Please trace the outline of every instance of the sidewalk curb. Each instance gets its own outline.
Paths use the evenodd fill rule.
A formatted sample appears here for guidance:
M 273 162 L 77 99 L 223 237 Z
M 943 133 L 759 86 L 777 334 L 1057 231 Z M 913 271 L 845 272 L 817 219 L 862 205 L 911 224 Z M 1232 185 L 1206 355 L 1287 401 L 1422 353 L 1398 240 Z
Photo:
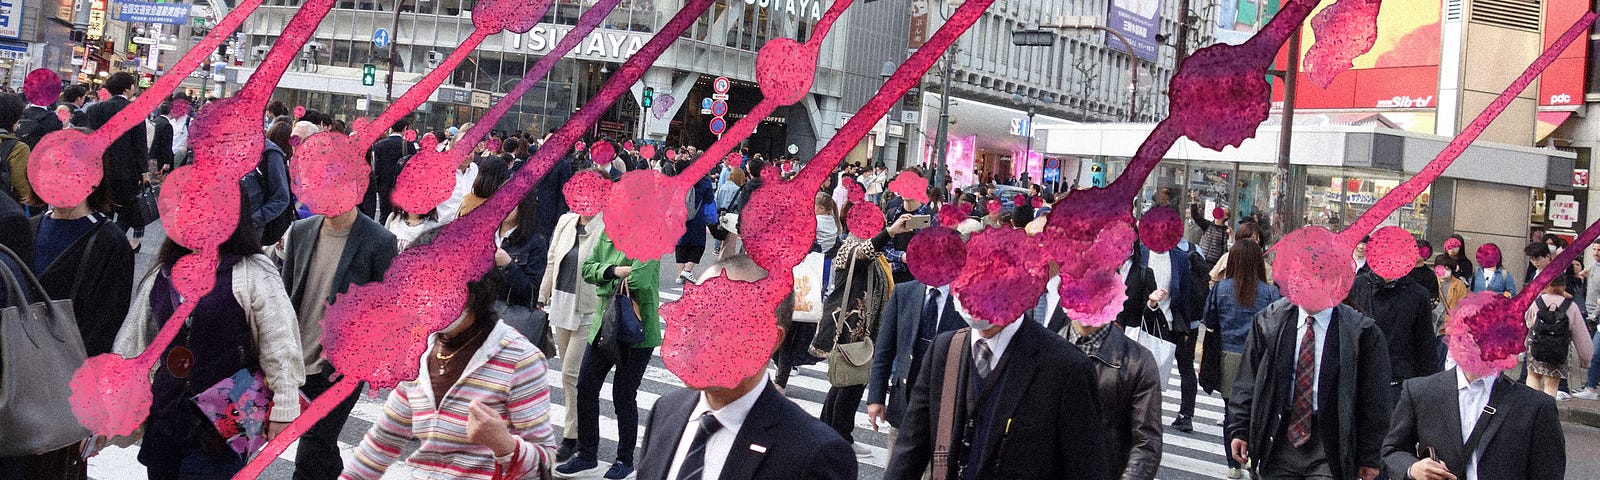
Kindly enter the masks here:
M 1561 421 L 1580 424 L 1595 427 L 1600 427 L 1600 401 L 1589 401 L 1576 399 L 1566 402 L 1562 402 L 1557 405 Z

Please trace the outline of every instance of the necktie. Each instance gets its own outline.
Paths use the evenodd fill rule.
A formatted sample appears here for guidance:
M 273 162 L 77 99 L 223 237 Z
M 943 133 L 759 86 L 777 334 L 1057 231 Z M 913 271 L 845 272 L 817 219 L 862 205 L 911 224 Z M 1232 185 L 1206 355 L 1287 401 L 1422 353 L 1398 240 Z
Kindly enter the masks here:
M 1315 341 L 1314 318 L 1308 316 L 1305 321 L 1306 328 L 1300 342 L 1296 367 L 1295 385 L 1291 423 L 1288 430 L 1289 438 L 1295 447 L 1301 447 L 1310 440 L 1313 418 L 1313 394 L 1312 390 L 1315 374 Z
M 927 299 L 922 311 L 921 320 L 921 330 L 918 336 L 924 339 L 931 339 L 936 336 L 939 330 L 939 324 L 940 312 L 938 308 L 938 300 L 940 295 L 940 291 L 936 289 L 930 289 L 927 295 Z
M 976 345 L 976 365 L 980 378 L 986 378 L 992 371 L 992 352 L 985 339 L 978 339 Z
M 710 438 L 723 427 L 711 413 L 707 412 L 700 417 L 700 426 L 691 444 L 688 452 L 680 469 L 678 480 L 701 480 L 705 467 L 705 452 Z

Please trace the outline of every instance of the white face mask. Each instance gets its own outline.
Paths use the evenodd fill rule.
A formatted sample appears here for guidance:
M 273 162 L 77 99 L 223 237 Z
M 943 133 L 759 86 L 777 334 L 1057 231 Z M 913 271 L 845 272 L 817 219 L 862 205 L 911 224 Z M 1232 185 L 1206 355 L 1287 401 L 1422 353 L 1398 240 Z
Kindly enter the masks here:
M 951 297 L 954 307 L 968 325 L 975 331 L 983 331 L 994 327 L 995 325 L 985 320 L 979 319 L 966 310 L 961 303 L 959 295 L 952 294 Z

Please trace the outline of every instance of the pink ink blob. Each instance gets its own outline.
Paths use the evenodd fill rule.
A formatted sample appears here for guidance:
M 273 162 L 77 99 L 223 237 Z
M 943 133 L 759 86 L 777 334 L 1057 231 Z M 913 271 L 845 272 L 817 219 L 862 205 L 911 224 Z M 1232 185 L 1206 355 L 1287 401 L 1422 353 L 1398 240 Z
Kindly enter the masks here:
M 1318 311 L 1334 307 L 1344 299 L 1354 282 L 1355 270 L 1352 262 L 1353 244 L 1344 244 L 1332 231 L 1320 226 L 1308 226 L 1290 233 L 1270 249 L 1276 255 L 1272 268 L 1272 275 L 1284 295 L 1294 304 L 1312 311 Z
M 169 109 L 169 115 L 173 118 L 179 118 L 190 115 L 192 112 L 192 104 L 186 100 L 174 100 L 170 102 Z
M 293 115 L 296 120 L 304 118 L 307 110 L 304 106 L 296 106 L 293 111 Z
M 774 307 L 793 289 L 793 277 L 789 275 L 769 275 L 756 282 L 738 281 L 719 276 L 697 285 L 685 284 L 685 294 L 680 300 L 663 305 L 660 310 L 665 324 L 661 354 L 664 365 L 692 388 L 730 387 L 752 376 L 760 374 L 782 336 L 782 331 L 777 328 Z M 729 309 L 729 299 L 738 298 L 746 307 Z
M 463 160 L 448 151 L 440 152 L 436 150 L 437 139 L 431 135 L 424 139 L 420 148 L 408 161 L 398 175 L 395 186 L 390 198 L 395 205 L 406 212 L 428 212 L 450 198 L 456 181 L 456 172 Z M 359 140 L 351 143 L 354 147 L 359 147 Z
M 626 172 L 612 189 L 605 211 L 607 222 L 607 236 L 612 239 L 617 249 L 632 258 L 659 258 L 672 251 L 686 229 L 687 211 L 686 201 L 688 190 L 682 183 L 674 182 L 658 171 L 643 169 Z
M 102 88 L 96 91 L 98 100 L 103 101 L 110 99 L 112 96 L 110 92 L 106 88 Z
M 1475 256 L 1479 266 L 1485 269 L 1493 269 L 1499 267 L 1502 257 L 1499 247 L 1493 243 L 1488 243 L 1479 247 L 1476 252 Z
M 238 218 L 241 193 L 237 183 L 220 182 L 212 169 L 205 169 L 193 164 L 181 166 L 169 173 L 158 198 L 158 205 L 167 234 L 177 243 L 197 249 L 219 245 L 229 237 Z
M 1114 321 L 1120 312 L 1127 297 L 1123 282 L 1116 271 L 1097 270 L 1090 272 L 1079 281 L 1062 281 L 1058 290 L 1061 300 L 1060 304 L 1069 317 L 1087 326 L 1095 326 L 1104 325 Z
M 869 239 L 882 232 L 885 224 L 884 212 L 875 204 L 862 202 L 852 204 L 846 214 L 846 225 L 850 234 L 858 238 Z
M 864 201 L 865 197 L 865 188 L 854 178 L 845 177 L 842 181 L 846 191 L 846 200 L 852 203 L 859 203 Z
M 756 63 L 756 76 L 761 89 L 764 102 L 768 101 L 781 105 L 790 105 L 800 101 L 809 93 L 813 80 L 819 52 L 817 45 L 810 43 L 802 44 L 792 39 L 779 37 L 768 41 L 759 51 Z
M 590 150 L 590 157 L 593 162 L 598 165 L 602 165 L 609 164 L 616 156 L 615 149 L 610 142 L 601 141 L 594 144 Z
M 581 215 L 595 215 L 600 213 L 602 209 L 609 201 L 610 192 L 613 184 L 599 173 L 592 171 L 583 171 L 574 175 L 563 187 L 563 192 L 570 210 Z
M 1316 40 L 1306 54 L 1304 65 L 1308 75 L 1314 84 L 1324 89 L 1329 87 L 1337 75 L 1351 69 L 1353 59 L 1367 53 L 1376 42 L 1380 0 L 1338 0 L 1312 17 L 1311 24 Z
M 28 176 L 36 195 L 50 205 L 59 208 L 74 208 L 85 200 L 101 182 L 104 174 L 101 153 L 107 146 L 88 134 L 70 129 L 63 129 L 46 135 L 30 155 L 27 167 Z
M 73 393 L 71 400 L 73 411 L 79 423 L 97 435 L 116 436 L 128 436 L 140 427 L 146 418 L 152 401 L 152 393 L 148 380 L 152 364 L 122 358 L 111 353 L 88 358 L 74 374 L 70 384 Z
M 932 286 L 948 285 L 956 279 L 962 271 L 966 263 L 966 246 L 958 232 L 949 226 L 940 226 L 920 230 L 913 236 L 906 253 L 906 263 L 913 276 L 923 283 Z
M 466 277 L 461 268 L 446 262 L 433 262 L 432 268 L 417 269 L 397 279 L 399 285 L 421 287 L 399 288 L 377 284 L 353 285 L 338 300 L 341 304 L 357 296 L 367 297 L 369 301 L 354 303 L 337 315 L 327 315 L 322 322 L 324 357 L 342 372 L 351 372 L 378 388 L 390 388 L 401 382 L 418 378 L 417 361 L 430 346 L 423 340 L 431 333 L 444 327 L 436 319 L 457 317 L 467 299 L 466 283 L 475 279 Z M 444 256 L 457 252 L 447 246 L 429 249 L 439 243 L 418 246 L 421 255 L 433 251 L 433 258 L 451 258 Z M 491 249 L 493 243 L 485 243 Z
M 540 22 L 553 0 L 483 0 L 473 8 L 472 22 L 476 30 L 488 32 L 496 32 L 508 30 L 517 33 L 526 33 Z
M 751 258 L 768 271 L 787 271 L 800 262 L 809 251 L 815 237 L 814 209 L 811 202 L 791 200 L 802 198 L 811 198 L 817 190 L 818 184 L 809 185 L 790 181 L 768 181 L 762 187 L 755 190 L 741 215 L 740 233 Z
M 580 152 L 585 150 L 586 146 L 585 142 L 579 141 L 574 144 L 573 149 Z
M 1394 280 L 1404 276 L 1412 270 L 1419 256 L 1416 242 L 1409 232 L 1399 226 L 1387 226 L 1373 233 L 1367 247 L 1367 265 L 1382 278 Z
M 239 132 L 263 132 L 262 108 L 249 101 L 246 97 L 236 96 L 209 102 L 196 115 L 191 125 L 189 142 L 197 165 L 205 165 L 217 168 L 219 172 L 242 177 L 259 164 L 266 142 L 264 135 L 240 135 Z M 364 150 L 356 155 L 364 160 Z
M 632 140 L 628 140 L 623 142 L 623 150 L 629 152 L 635 151 L 634 144 Z
M 70 122 L 71 114 L 69 110 L 59 108 L 54 111 L 57 119 L 64 123 Z
M 928 180 L 912 171 L 900 171 L 889 184 L 888 189 L 900 197 L 912 199 L 920 203 L 928 203 Z
M 1155 252 L 1166 252 L 1176 247 L 1182 238 L 1183 232 L 1183 223 L 1177 212 L 1167 207 L 1159 206 L 1150 209 L 1140 218 L 1138 232 L 1140 239 L 1146 247 Z
M 1003 211 L 1003 203 L 998 200 L 990 200 L 986 202 L 986 210 L 991 214 L 997 214 Z
M 940 225 L 947 227 L 953 228 L 968 218 L 973 208 L 972 204 L 967 202 L 963 202 L 959 204 L 947 203 L 941 206 L 938 213 L 938 221 Z
M 1247 45 L 1216 44 L 1196 51 L 1183 62 L 1170 84 L 1170 121 L 1175 123 L 1183 135 L 1207 148 L 1219 150 L 1227 146 L 1240 146 L 1244 140 L 1254 137 L 1257 126 L 1268 118 L 1270 89 L 1263 73 L 1270 66 L 1275 49 L 1253 48 Z
M 724 163 L 730 168 L 741 168 L 743 164 L 743 155 L 736 152 L 728 155 Z
M 1045 201 L 1043 197 L 1033 197 L 1030 203 L 1031 207 L 1037 209 L 1045 207 Z
M 418 134 L 416 130 L 412 129 L 407 129 L 403 135 L 403 139 L 409 142 L 414 142 L 417 140 Z
M 289 162 L 292 190 L 300 202 L 305 204 L 314 214 L 336 216 L 349 211 L 359 205 L 367 188 L 371 169 L 365 160 L 365 151 L 358 138 L 330 132 L 320 132 L 305 140 Z M 402 194 L 401 198 L 407 199 L 408 203 L 416 200 L 408 194 Z
M 1448 253 L 1449 250 L 1456 249 L 1460 249 L 1464 248 L 1464 247 L 1461 241 L 1455 238 L 1450 238 L 1445 241 L 1444 246 L 1445 251 Z
M 645 144 L 639 148 L 639 155 L 646 159 L 653 159 L 656 155 L 656 147 L 652 144 Z
M 667 149 L 664 154 L 665 158 L 669 160 L 675 160 L 677 156 L 677 151 L 673 149 Z
M 500 151 L 502 144 L 499 139 L 490 139 L 485 143 L 485 147 L 488 151 L 495 152 Z
M 1016 321 L 1027 311 L 1036 306 L 1040 297 L 1045 291 L 1045 282 L 1048 275 L 1048 259 L 1037 242 L 1032 240 L 1020 229 L 989 229 L 973 234 L 967 246 L 966 265 L 952 285 L 952 291 L 967 312 L 977 318 L 996 325 L 1008 325 Z
M 28 102 L 35 105 L 52 105 L 57 99 L 63 89 L 61 78 L 53 69 L 40 68 L 29 72 L 24 81 L 23 91 Z
M 1528 332 L 1524 319 L 1525 306 L 1492 292 L 1475 292 L 1462 299 L 1446 325 L 1446 342 L 1450 355 L 1464 372 L 1482 376 L 1511 369 L 1518 365 L 1517 356 L 1525 351 L 1525 342 Z
M 1417 245 L 1419 258 L 1426 260 L 1433 257 L 1433 252 L 1430 246 L 1423 245 Z

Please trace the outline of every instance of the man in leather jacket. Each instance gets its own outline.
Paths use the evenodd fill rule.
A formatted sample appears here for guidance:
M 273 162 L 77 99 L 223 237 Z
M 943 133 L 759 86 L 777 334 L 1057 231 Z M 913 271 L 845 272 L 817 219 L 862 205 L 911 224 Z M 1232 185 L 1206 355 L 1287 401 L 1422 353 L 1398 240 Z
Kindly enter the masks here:
M 1098 392 L 1104 422 L 1110 434 L 1107 462 L 1111 473 L 1106 477 L 1124 480 L 1152 480 L 1160 467 L 1163 444 L 1162 435 L 1162 396 L 1155 359 L 1149 350 L 1127 338 L 1119 326 L 1112 324 L 1091 327 L 1074 320 L 1060 334 L 1090 357 L 1096 370 Z

